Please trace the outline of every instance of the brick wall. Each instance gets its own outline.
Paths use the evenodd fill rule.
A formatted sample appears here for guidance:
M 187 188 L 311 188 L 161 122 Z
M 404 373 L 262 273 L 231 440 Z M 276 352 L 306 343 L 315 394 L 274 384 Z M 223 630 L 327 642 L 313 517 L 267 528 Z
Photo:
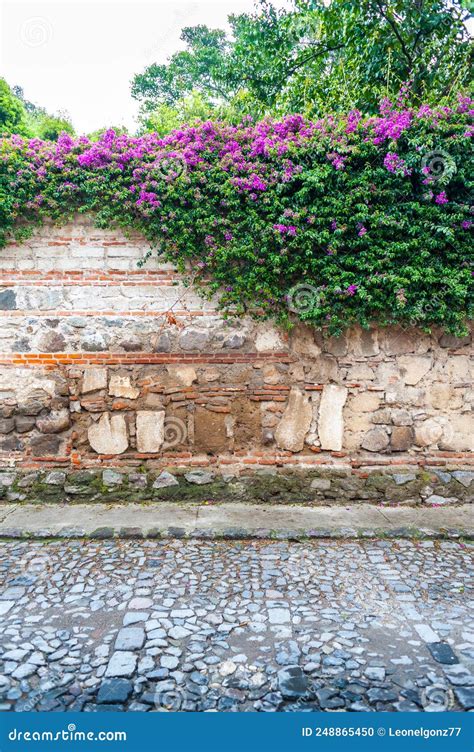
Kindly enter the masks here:
M 22 245 L 11 244 L 0 253 L 0 496 L 15 501 L 29 498 L 92 499 L 108 493 L 118 499 L 136 493 L 142 498 L 245 498 L 250 492 L 258 499 L 312 503 L 381 500 L 385 503 L 457 503 L 471 497 L 473 435 L 472 426 L 472 337 L 458 339 L 447 335 L 394 328 L 365 331 L 355 328 L 339 338 L 325 339 L 308 327 L 298 326 L 289 335 L 265 323 L 224 321 L 213 302 L 204 300 L 184 284 L 172 267 L 150 259 L 141 270 L 136 263 L 148 251 L 143 239 L 98 230 L 83 217 L 70 226 L 47 226 Z

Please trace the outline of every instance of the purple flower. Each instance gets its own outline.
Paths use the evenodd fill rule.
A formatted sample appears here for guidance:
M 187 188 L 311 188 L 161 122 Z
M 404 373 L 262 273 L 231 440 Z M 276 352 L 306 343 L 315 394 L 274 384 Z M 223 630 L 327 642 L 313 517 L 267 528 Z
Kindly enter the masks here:
M 439 205 L 446 204 L 448 203 L 448 199 L 445 191 L 442 191 L 442 192 L 435 196 L 435 203 Z
M 359 237 L 363 237 L 367 232 L 367 228 L 366 227 L 362 225 L 358 231 L 358 235 Z
M 411 169 L 407 168 L 405 161 L 400 156 L 393 152 L 388 152 L 384 159 L 384 165 L 389 172 L 393 173 L 397 173 L 401 174 L 405 176 L 411 174 Z

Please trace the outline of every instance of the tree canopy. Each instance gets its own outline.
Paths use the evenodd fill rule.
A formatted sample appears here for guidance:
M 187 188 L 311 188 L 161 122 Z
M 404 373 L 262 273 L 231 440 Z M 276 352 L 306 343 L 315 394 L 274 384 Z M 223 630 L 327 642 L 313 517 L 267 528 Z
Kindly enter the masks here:
M 10 87 L 6 81 L 0 78 L 0 136 L 14 134 L 56 141 L 63 131 L 74 135 L 74 130 L 67 113 L 61 112 L 54 114 L 48 113 L 46 109 L 35 104 L 26 99 L 22 88 L 18 86 Z
M 314 118 L 330 110 L 342 111 L 351 106 L 373 114 L 382 96 L 394 97 L 403 85 L 409 84 L 408 99 L 415 105 L 422 101 L 435 103 L 468 86 L 472 61 L 469 35 L 465 23 L 469 15 L 462 0 L 332 0 L 329 4 L 321 0 L 293 0 L 290 8 L 278 9 L 268 0 L 259 0 L 255 13 L 229 16 L 231 35 L 202 26 L 184 28 L 181 37 L 186 49 L 173 54 L 166 64 L 153 64 L 134 77 L 131 95 L 141 103 L 141 120 L 145 131 L 151 115 L 165 106 L 174 110 L 178 120 L 183 100 L 197 91 L 211 113 L 232 121 L 247 113 L 257 116 L 298 112 Z

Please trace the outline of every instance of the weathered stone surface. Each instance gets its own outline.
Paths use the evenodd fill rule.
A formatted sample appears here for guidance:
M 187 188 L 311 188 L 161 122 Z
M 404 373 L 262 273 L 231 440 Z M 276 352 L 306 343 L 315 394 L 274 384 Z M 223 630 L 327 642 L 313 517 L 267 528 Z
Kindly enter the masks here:
M 383 348 L 386 354 L 391 355 L 399 355 L 415 352 L 415 335 L 410 331 L 405 330 L 401 327 L 394 327 L 393 329 L 384 331 Z
M 99 352 L 107 350 L 108 346 L 108 340 L 105 336 L 98 332 L 94 332 L 83 337 L 81 341 L 81 346 L 83 350 L 90 352 Z
M 60 486 L 64 484 L 66 480 L 66 473 L 59 471 L 50 471 L 46 476 L 44 481 L 47 485 Z
M 243 333 L 234 332 L 225 338 L 223 344 L 224 348 L 232 349 L 236 349 L 240 348 L 245 344 L 246 338 Z
M 145 630 L 141 627 L 131 627 L 123 627 L 119 632 L 115 644 L 115 650 L 139 650 L 143 647 L 145 640 Z
M 437 443 L 443 435 L 443 427 L 438 420 L 433 418 L 424 421 L 415 427 L 415 443 L 419 446 L 428 446 Z
M 184 350 L 188 351 L 204 349 L 209 342 L 210 338 L 210 334 L 207 330 L 185 329 L 179 337 L 179 346 Z
M 191 366 L 167 366 L 167 370 L 170 377 L 172 381 L 184 386 L 187 387 L 191 386 L 197 379 L 197 376 L 195 368 Z
M 348 391 L 346 387 L 339 386 L 331 384 L 324 386 L 319 411 L 319 417 L 318 430 L 320 442 L 323 449 L 335 451 L 341 451 L 343 444 L 343 434 L 344 430 L 343 413 L 343 408 L 347 398 Z
M 361 444 L 362 448 L 372 452 L 378 452 L 386 449 L 389 443 L 389 437 L 387 431 L 382 428 L 377 427 L 366 433 Z
M 133 684 L 128 679 L 115 679 L 105 680 L 101 685 L 98 693 L 97 700 L 97 704 L 120 703 L 125 703 L 133 692 Z
M 38 415 L 49 403 L 49 396 L 41 390 L 35 390 L 34 392 L 27 396 L 18 404 L 17 411 L 18 415 L 34 416 Z
M 104 389 L 107 387 L 107 369 L 98 367 L 89 367 L 84 370 L 82 388 L 82 393 L 84 394 Z
M 12 432 L 15 427 L 15 422 L 13 419 L 9 418 L 7 419 L 0 419 L 0 434 L 8 434 Z
M 462 471 L 454 471 L 452 474 L 455 479 L 465 487 L 469 488 L 472 482 L 474 482 L 474 472 Z
M 407 355 L 402 355 L 398 361 L 404 373 L 403 377 L 406 384 L 411 385 L 416 385 L 430 370 L 432 366 L 432 358 L 429 356 Z
M 380 398 L 377 393 L 367 392 L 362 392 L 352 397 L 349 402 L 348 405 L 354 413 L 364 413 L 368 412 L 372 413 L 378 409 L 380 402 Z
M 296 665 L 286 667 L 280 670 L 277 675 L 278 681 L 278 688 L 285 699 L 297 699 L 303 697 L 307 694 L 309 686 L 309 679 L 300 667 Z
M 311 481 L 310 488 L 313 490 L 318 490 L 323 491 L 331 489 L 331 482 L 329 479 L 321 478 L 316 478 Z
M 117 651 L 112 656 L 107 667 L 105 674 L 106 677 L 130 677 L 134 673 L 137 662 L 137 656 L 133 653 L 129 651 Z
M 312 407 L 307 396 L 298 387 L 293 387 L 290 392 L 288 403 L 282 418 L 275 431 L 275 438 L 277 445 L 281 448 L 294 452 L 301 451 L 304 445 L 304 440 L 309 430 L 312 419 Z
M 5 289 L 0 291 L 0 309 L 5 311 L 10 310 L 14 310 L 17 308 L 16 299 L 16 295 L 14 291 L 9 289 Z
M 281 351 L 284 346 L 280 333 L 274 328 L 268 326 L 258 331 L 255 342 L 255 347 L 258 352 Z
M 110 378 L 109 387 L 109 395 L 134 400 L 138 398 L 140 391 L 138 388 L 132 386 L 130 375 L 126 374 L 112 373 Z
M 152 338 L 152 344 L 154 352 L 171 352 L 172 341 L 169 332 L 163 332 L 155 338 Z
M 466 345 L 470 344 L 471 340 L 470 334 L 464 337 L 457 337 L 453 335 L 445 333 L 440 337 L 439 341 L 439 345 L 444 348 L 454 348 L 456 349 Z
M 214 477 L 212 473 L 208 471 L 197 470 L 185 474 L 184 476 L 186 480 L 190 483 L 200 485 L 205 485 L 210 483 L 213 481 Z
M 105 469 L 102 474 L 102 481 L 104 485 L 108 487 L 112 487 L 120 485 L 123 483 L 123 474 L 115 471 L 111 469 Z
M 43 433 L 59 433 L 66 430 L 70 427 L 70 418 L 68 410 L 63 409 L 61 410 L 53 411 L 48 415 L 43 418 L 38 418 L 36 422 L 38 429 Z
M 167 471 L 163 471 L 156 479 L 153 484 L 153 488 L 157 489 L 179 485 L 177 478 Z
M 30 442 L 31 449 L 34 456 L 39 457 L 53 455 L 57 455 L 61 445 L 60 437 L 56 435 L 40 435 L 42 436 L 33 437 Z
M 445 497 L 437 494 L 433 494 L 425 499 L 425 503 L 428 505 L 440 506 L 441 505 L 454 504 L 459 500 L 455 497 Z
M 137 411 L 136 420 L 137 442 L 137 448 L 140 453 L 155 453 L 159 452 L 164 441 L 165 433 L 164 425 L 165 419 L 165 414 L 163 410 L 160 411 Z
M 413 445 L 414 437 L 413 429 L 409 426 L 394 426 L 392 430 L 390 444 L 392 451 L 407 451 Z
M 34 417 L 25 416 L 17 415 L 14 421 L 15 426 L 15 430 L 19 433 L 26 433 L 32 430 L 36 424 L 36 421 Z
M 99 454 L 110 454 L 115 455 L 123 453 L 129 446 L 126 422 L 123 415 L 116 415 L 110 416 L 109 413 L 104 413 L 101 417 L 98 422 L 91 424 L 88 431 L 88 437 L 91 447 Z
M 41 335 L 37 343 L 38 351 L 47 353 L 51 352 L 64 352 L 67 348 L 66 338 L 59 332 L 55 331 L 48 331 Z
M 229 441 L 226 425 L 226 414 L 215 412 L 202 407 L 198 407 L 195 414 L 194 437 L 194 443 L 197 448 L 208 452 L 217 453 L 224 450 L 228 447 Z

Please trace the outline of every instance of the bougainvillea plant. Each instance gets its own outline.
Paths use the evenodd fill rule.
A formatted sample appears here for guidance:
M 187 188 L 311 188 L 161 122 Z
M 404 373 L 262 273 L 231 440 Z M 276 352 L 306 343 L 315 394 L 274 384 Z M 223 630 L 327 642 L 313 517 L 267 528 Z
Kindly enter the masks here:
M 13 136 L 0 141 L 0 245 L 48 218 L 62 223 L 77 211 L 93 213 L 100 227 L 118 226 L 141 232 L 164 259 L 173 261 L 206 294 L 218 294 L 222 310 L 233 315 L 247 314 L 276 319 L 280 323 L 301 319 L 336 334 L 355 322 L 362 324 L 440 325 L 459 334 L 472 314 L 472 191 L 471 174 L 472 100 L 461 95 L 454 107 L 405 109 L 401 103 L 382 102 L 379 116 L 364 117 L 359 111 L 310 122 L 295 114 L 278 121 L 268 119 L 255 123 L 247 119 L 239 127 L 212 121 L 177 130 L 162 139 L 153 133 L 137 138 L 106 132 L 98 143 L 64 134 L 54 143 Z

